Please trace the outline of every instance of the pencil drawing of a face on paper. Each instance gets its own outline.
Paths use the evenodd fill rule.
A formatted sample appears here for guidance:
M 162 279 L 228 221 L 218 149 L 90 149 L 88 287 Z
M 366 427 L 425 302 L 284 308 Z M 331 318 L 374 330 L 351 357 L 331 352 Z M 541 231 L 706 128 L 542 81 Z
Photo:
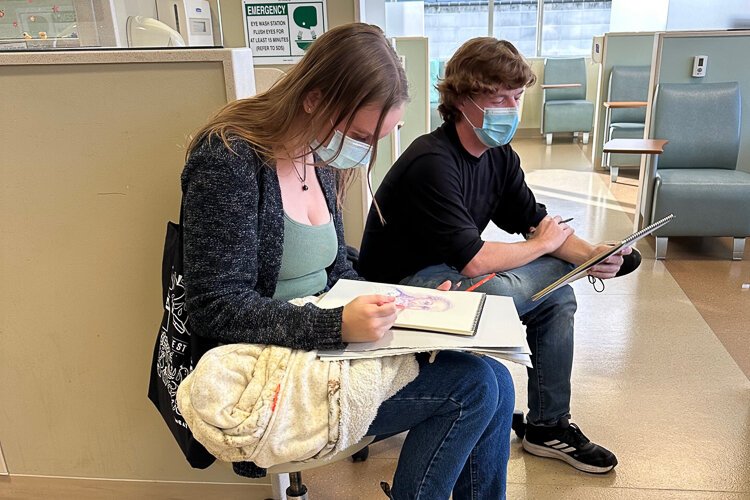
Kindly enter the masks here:
M 438 312 L 445 312 L 452 308 L 453 304 L 450 299 L 436 295 L 408 293 L 397 287 L 387 287 L 381 293 L 396 298 L 396 304 L 410 310 Z

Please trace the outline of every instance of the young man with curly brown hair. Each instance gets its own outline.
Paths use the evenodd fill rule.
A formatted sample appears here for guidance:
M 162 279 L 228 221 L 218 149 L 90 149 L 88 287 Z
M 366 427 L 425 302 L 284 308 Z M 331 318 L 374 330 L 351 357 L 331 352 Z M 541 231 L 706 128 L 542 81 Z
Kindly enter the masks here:
M 526 184 L 518 156 L 509 144 L 519 123 L 518 104 L 522 93 L 537 80 L 528 64 L 511 43 L 488 37 L 469 39 L 447 63 L 445 77 L 438 85 L 441 101 L 438 109 L 445 122 L 438 130 L 414 140 L 388 173 L 375 196 L 383 220 L 373 206 L 368 218 L 359 261 L 361 272 L 368 280 L 433 287 L 448 279 L 466 288 L 489 274 L 497 274 L 478 290 L 491 294 L 512 296 L 526 329 L 534 367 L 528 370 L 528 415 L 523 446 L 529 453 L 563 460 L 580 470 L 592 473 L 607 473 L 618 463 L 612 452 L 589 441 L 575 424 L 570 423 L 571 378 L 576 300 L 572 287 L 565 286 L 534 303 L 530 296 L 604 248 L 581 240 L 559 216 L 550 216 Z M 591 275 L 605 280 L 637 267 L 641 256 L 627 248 L 592 269 Z M 513 243 L 485 241 L 480 236 L 491 220 L 505 232 L 525 235 L 525 240 Z M 624 259 L 629 263 L 621 269 Z

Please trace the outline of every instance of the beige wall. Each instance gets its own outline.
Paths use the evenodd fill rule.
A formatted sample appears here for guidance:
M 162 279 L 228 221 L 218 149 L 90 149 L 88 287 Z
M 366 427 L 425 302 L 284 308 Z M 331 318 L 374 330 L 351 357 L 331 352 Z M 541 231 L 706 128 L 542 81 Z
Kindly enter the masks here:
M 0 136 L 3 140 L 0 170 L 0 341 L 0 439 L 10 474 L 174 481 L 223 481 L 247 483 L 223 463 L 205 471 L 190 470 L 146 395 L 150 358 L 161 314 L 160 268 L 166 220 L 179 216 L 180 184 L 187 136 L 227 100 L 224 65 L 216 62 L 0 66 L 4 95 L 0 103 Z M 5 495 L 7 483 L 0 481 L 0 498 Z
M 0 102 L 0 137 L 4 137 L 0 173 L 0 315 L 0 441 L 12 479 L 0 480 L 0 498 L 18 497 L 37 488 L 12 481 L 14 475 L 169 481 L 224 482 L 247 484 L 247 498 L 270 497 L 268 480 L 252 481 L 236 476 L 227 464 L 216 464 L 206 471 L 193 470 L 186 463 L 146 395 L 150 357 L 161 314 L 160 267 L 166 221 L 178 217 L 181 173 L 187 136 L 227 101 L 224 64 L 218 61 L 162 64 L 49 65 L 0 66 L 4 95 Z M 225 47 L 244 47 L 241 0 L 221 1 Z M 328 0 L 330 27 L 354 20 L 354 1 Z M 99 491 L 131 491 L 127 483 L 100 483 Z M 93 487 L 75 484 L 61 498 L 80 498 L 80 493 Z M 185 499 L 189 486 L 169 493 Z

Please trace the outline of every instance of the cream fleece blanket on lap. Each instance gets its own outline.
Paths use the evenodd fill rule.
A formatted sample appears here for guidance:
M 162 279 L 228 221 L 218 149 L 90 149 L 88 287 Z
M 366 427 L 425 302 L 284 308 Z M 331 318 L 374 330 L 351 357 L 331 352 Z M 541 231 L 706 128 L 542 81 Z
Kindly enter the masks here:
M 361 440 L 375 417 L 381 404 L 418 376 L 418 365 L 413 355 L 407 355 L 361 360 L 325 362 L 316 358 L 316 352 L 296 350 L 277 346 L 249 344 L 229 344 L 212 349 L 203 356 L 191 374 L 180 384 L 177 394 L 178 407 L 194 436 L 212 454 L 222 461 L 251 461 L 264 468 L 287 462 L 328 458 Z

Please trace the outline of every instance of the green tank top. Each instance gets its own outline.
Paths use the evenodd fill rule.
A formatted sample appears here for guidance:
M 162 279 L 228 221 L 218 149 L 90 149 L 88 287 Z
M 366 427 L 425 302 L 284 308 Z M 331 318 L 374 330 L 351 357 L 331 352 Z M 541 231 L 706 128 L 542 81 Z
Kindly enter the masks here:
M 327 283 L 327 275 L 326 268 L 332 264 L 337 256 L 338 242 L 332 215 L 327 223 L 316 226 L 309 225 L 298 222 L 292 219 L 284 211 L 284 232 L 283 251 L 278 281 L 273 298 L 281 300 L 287 300 L 317 294 L 325 288 Z

